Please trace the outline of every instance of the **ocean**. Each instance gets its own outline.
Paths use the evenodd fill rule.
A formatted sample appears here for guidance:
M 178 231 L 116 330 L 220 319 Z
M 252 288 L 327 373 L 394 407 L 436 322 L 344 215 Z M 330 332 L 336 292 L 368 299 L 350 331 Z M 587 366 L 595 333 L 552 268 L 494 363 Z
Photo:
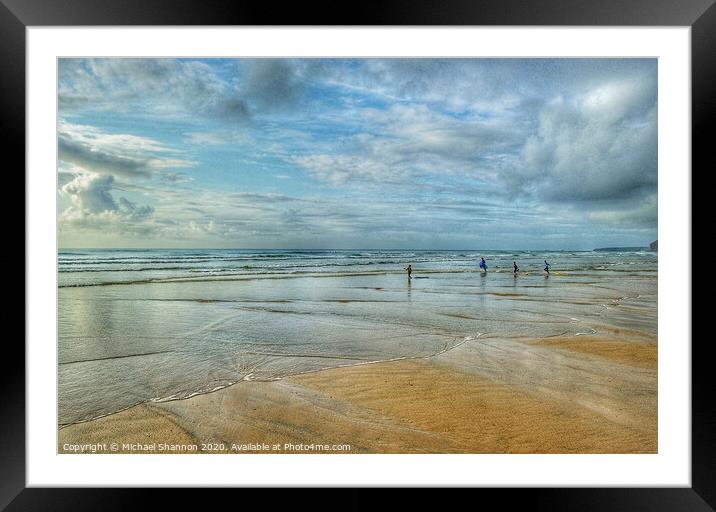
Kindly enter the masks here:
M 609 252 L 342 250 L 217 250 L 182 249 L 114 250 L 62 249 L 58 256 L 58 334 L 59 426 L 104 416 L 143 402 L 176 400 L 214 391 L 244 380 L 271 380 L 327 368 L 410 358 L 425 358 L 466 345 L 500 347 L 547 337 L 613 335 L 623 329 L 653 337 L 657 335 L 657 253 L 641 251 Z M 496 374 L 519 357 L 512 349 L 510 359 L 485 358 L 484 372 Z M 478 266 L 481 256 L 487 261 L 488 271 L 483 273 Z M 414 277 L 410 282 L 404 269 L 410 263 Z M 543 270 L 545 259 L 552 265 L 549 276 Z M 516 261 L 521 271 L 513 276 L 512 261 Z

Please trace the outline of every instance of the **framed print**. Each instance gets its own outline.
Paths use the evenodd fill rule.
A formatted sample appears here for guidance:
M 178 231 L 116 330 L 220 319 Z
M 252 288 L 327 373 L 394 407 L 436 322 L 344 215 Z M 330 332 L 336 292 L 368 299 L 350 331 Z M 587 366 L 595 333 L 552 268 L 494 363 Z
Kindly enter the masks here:
M 714 8 L 707 2 L 612 5 L 585 9 L 554 1 L 536 13 L 520 2 L 470 6 L 358 9 L 352 20 L 328 19 L 320 27 L 308 12 L 226 11 L 224 6 L 178 9 L 75 1 L 66 9 L 41 2 L 6 2 L 3 10 L 5 126 L 27 126 L 24 147 L 19 130 L 8 129 L 7 140 L 26 168 L 26 365 L 22 372 L 7 371 L 3 504 L 16 511 L 55 499 L 45 487 L 380 486 L 533 487 L 522 496 L 566 509 L 609 500 L 611 509 L 708 509 L 714 502 L 712 408 L 699 382 L 707 362 L 691 339 L 691 167 L 710 157 L 703 134 L 710 119 Z M 102 496 L 76 491 L 89 509 Z M 556 492 L 543 487 L 590 487 Z

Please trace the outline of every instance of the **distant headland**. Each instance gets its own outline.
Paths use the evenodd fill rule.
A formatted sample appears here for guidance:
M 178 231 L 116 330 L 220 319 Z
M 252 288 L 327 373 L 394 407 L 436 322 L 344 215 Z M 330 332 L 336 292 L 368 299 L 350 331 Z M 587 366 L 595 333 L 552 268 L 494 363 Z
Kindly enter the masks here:
M 624 252 L 645 251 L 658 252 L 658 240 L 656 240 L 647 247 L 608 247 L 598 248 L 592 249 L 596 252 Z

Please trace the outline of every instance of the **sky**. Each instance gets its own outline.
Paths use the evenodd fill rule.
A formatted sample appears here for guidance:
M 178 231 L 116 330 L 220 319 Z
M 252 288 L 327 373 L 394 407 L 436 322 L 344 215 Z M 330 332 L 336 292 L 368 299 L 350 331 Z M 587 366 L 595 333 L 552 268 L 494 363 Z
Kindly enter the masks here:
M 657 238 L 657 59 L 71 59 L 59 60 L 58 89 L 58 229 L 61 248 L 112 247 L 384 249 L 524 249 L 581 250 L 612 246 L 645 246 Z

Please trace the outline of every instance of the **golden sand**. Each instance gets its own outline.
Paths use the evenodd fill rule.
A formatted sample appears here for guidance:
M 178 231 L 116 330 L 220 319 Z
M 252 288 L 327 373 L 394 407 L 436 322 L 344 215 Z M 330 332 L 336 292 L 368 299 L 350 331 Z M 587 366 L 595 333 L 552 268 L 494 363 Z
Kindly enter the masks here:
M 622 341 L 607 337 L 587 336 L 564 336 L 555 338 L 546 338 L 532 341 L 532 343 L 599 356 L 626 364 L 645 368 L 656 369 L 658 361 L 658 347 L 656 342 L 632 341 Z
M 131 443 L 148 444 L 168 442 L 178 444 L 193 444 L 197 441 L 188 431 L 177 424 L 178 418 L 161 408 L 156 408 L 146 404 L 141 404 L 129 409 L 91 421 L 75 424 L 59 431 L 59 453 L 66 453 L 74 451 L 70 448 L 66 450 L 63 445 L 67 443 L 80 445 L 102 443 L 106 445 L 105 449 L 101 449 L 96 453 L 136 453 L 136 451 L 123 449 L 122 445 Z M 116 443 L 118 449 L 114 450 L 110 448 L 110 443 Z
M 537 386 L 511 385 L 484 376 L 468 367 L 455 367 L 447 357 L 397 361 L 331 369 L 270 382 L 240 382 L 222 390 L 184 400 L 140 405 L 104 418 L 63 428 L 59 434 L 60 452 L 65 443 L 107 442 L 196 444 L 201 452 L 202 444 L 223 443 L 228 454 L 233 443 L 243 452 L 264 453 L 266 449 L 246 450 L 243 445 L 266 442 L 273 454 L 298 452 L 285 444 L 350 445 L 349 453 L 653 453 L 657 452 L 656 405 L 656 343 L 575 337 L 539 340 L 537 350 L 557 350 L 580 357 L 579 363 L 587 369 L 592 362 L 600 371 L 586 389 L 591 395 L 561 391 L 552 393 Z M 641 389 L 615 389 L 622 384 L 610 375 L 629 375 L 640 372 Z M 464 359 L 468 365 L 480 360 L 480 354 Z M 324 453 L 330 450 L 307 450 Z M 453 359 L 463 356 L 451 353 Z

